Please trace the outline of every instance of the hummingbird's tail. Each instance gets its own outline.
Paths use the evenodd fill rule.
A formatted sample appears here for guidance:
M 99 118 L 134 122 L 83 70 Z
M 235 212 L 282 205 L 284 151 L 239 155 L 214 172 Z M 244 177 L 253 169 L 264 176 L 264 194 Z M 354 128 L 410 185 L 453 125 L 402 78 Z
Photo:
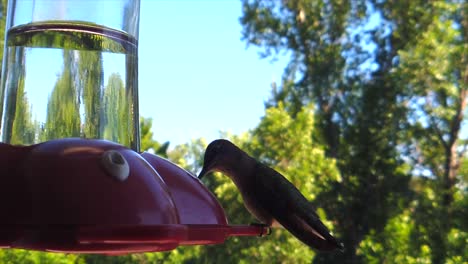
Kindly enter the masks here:
M 310 218 L 310 216 L 305 219 L 297 214 L 290 214 L 283 217 L 287 219 L 277 219 L 288 231 L 301 241 L 311 247 L 317 249 L 321 251 L 332 251 L 337 249 L 343 252 L 344 248 L 342 243 L 338 242 L 330 233 L 321 221 L 317 217 Z

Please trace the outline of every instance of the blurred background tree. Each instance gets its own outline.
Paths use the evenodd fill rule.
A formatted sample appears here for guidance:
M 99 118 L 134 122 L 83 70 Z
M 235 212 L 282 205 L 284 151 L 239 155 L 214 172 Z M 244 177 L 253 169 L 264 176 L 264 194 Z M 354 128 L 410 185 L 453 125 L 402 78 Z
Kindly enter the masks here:
M 149 118 L 140 117 L 140 124 L 141 150 L 144 151 L 150 151 L 160 156 L 167 158 L 167 153 L 169 145 L 169 142 L 160 143 L 154 139 L 153 132 L 151 131 L 152 125 L 152 120 L 153 119 Z
M 262 57 L 273 59 L 279 54 L 290 54 L 290 60 L 280 83 L 272 83 L 271 97 L 265 104 L 265 113 L 259 124 L 252 130 L 239 135 L 220 134 L 220 137 L 229 138 L 247 152 L 287 176 L 317 208 L 317 212 L 336 236 L 345 243 L 345 253 L 317 253 L 304 246 L 283 230 L 275 230 L 270 236 L 262 238 L 230 238 L 222 245 L 181 247 L 169 252 L 137 254 L 116 257 L 52 254 L 19 250 L 0 250 L 0 263 L 45 263 L 49 262 L 76 263 L 253 263 L 465 263 L 468 259 L 468 177 L 467 136 L 462 127 L 467 120 L 468 44 L 468 4 L 463 1 L 343 0 L 299 0 L 289 1 L 243 0 L 242 37 L 247 44 L 260 47 Z M 168 149 L 169 143 L 158 143 L 151 131 L 152 119 L 141 118 L 142 151 L 149 150 L 167 158 L 195 174 L 201 169 L 204 150 L 208 143 L 202 138 Z M 223 205 L 231 224 L 255 222 L 243 207 L 241 197 L 228 177 L 216 173 L 203 181 Z
M 313 135 L 326 147 L 328 157 L 336 158 L 343 181 L 317 198 L 328 213 L 336 218 L 338 231 L 347 248 L 343 255 L 319 255 L 314 259 L 314 263 L 329 262 L 351 263 L 395 261 L 397 256 L 388 255 L 392 248 L 399 248 L 392 236 L 405 235 L 389 231 L 406 222 L 396 219 L 404 219 L 410 209 L 412 219 L 402 229 L 411 229 L 408 243 L 415 260 L 425 256 L 425 261 L 444 263 L 449 260 L 466 259 L 466 244 L 456 251 L 451 244 L 451 232 L 455 232 L 457 237 L 466 237 L 466 226 L 460 227 L 456 224 L 466 217 L 466 209 L 453 205 L 466 199 L 466 176 L 460 177 L 460 161 L 466 154 L 466 142 L 460 139 L 461 125 L 466 118 L 467 88 L 467 4 L 460 1 L 315 1 L 309 0 L 279 1 L 245 0 L 243 4 L 244 14 L 241 18 L 244 39 L 249 44 L 263 48 L 262 56 L 273 57 L 281 51 L 292 55 L 280 86 L 273 85 L 272 97 L 267 103 L 267 107 L 290 101 L 289 111 L 293 116 L 305 105 L 312 103 L 316 106 L 317 135 Z M 395 254 L 404 257 L 402 251 L 396 249 Z M 380 246 L 380 254 L 374 255 Z

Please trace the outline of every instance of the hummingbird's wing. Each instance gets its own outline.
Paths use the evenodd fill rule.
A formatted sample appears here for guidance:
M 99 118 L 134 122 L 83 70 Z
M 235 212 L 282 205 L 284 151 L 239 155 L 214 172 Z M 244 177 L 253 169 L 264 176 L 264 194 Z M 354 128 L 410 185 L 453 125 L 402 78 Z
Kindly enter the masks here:
M 320 220 L 314 209 L 310 203 L 300 192 L 296 187 L 280 174 L 274 170 L 260 163 L 258 164 L 264 168 L 260 168 L 256 171 L 264 173 L 256 173 L 255 186 L 255 191 L 257 192 L 258 204 L 271 214 L 278 222 L 297 238 L 311 247 L 325 251 L 329 251 L 342 247 L 330 233 L 324 224 Z

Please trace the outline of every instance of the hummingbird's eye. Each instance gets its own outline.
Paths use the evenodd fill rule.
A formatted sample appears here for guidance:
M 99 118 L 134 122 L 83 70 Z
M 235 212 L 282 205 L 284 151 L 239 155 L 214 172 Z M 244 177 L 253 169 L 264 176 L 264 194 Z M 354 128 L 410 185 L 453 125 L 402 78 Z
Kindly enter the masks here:
M 205 153 L 205 157 L 204 160 L 205 164 L 211 164 L 215 159 L 222 151 L 222 146 L 219 144 L 212 144 L 210 145 L 209 145 Z

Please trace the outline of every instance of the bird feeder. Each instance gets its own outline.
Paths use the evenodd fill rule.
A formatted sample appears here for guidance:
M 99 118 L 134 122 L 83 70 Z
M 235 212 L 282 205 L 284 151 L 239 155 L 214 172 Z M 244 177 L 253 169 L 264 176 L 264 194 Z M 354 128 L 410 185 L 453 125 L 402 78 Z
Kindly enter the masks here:
M 237 226 L 229 225 L 224 211 L 213 195 L 195 176 L 167 160 L 152 154 L 139 152 L 138 75 L 137 61 L 140 0 L 106 1 L 63 0 L 58 2 L 43 0 L 27 1 L 9 0 L 6 28 L 7 36 L 0 93 L 3 103 L 0 112 L 2 116 L 0 152 L 0 248 L 19 248 L 57 252 L 118 254 L 172 250 L 180 245 L 201 245 L 222 243 L 231 236 L 256 236 L 266 233 L 265 227 L 256 226 Z M 32 53 L 64 65 L 60 74 L 44 60 L 39 63 L 31 63 Z M 53 85 L 46 85 L 41 82 L 49 77 L 57 82 Z

